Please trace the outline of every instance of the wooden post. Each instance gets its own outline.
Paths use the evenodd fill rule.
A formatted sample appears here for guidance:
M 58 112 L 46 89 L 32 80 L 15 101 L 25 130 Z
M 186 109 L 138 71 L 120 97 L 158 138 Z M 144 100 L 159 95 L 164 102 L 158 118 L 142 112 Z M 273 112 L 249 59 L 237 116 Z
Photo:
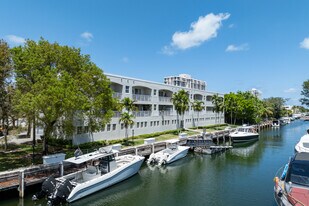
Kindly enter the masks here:
M 64 173 L 64 166 L 62 160 L 60 164 L 59 163 L 60 171 L 60 177 L 62 177 Z
M 24 170 L 22 170 L 21 172 L 20 170 L 19 177 L 19 189 L 18 187 L 19 193 L 19 197 L 23 198 L 24 196 Z
M 217 145 L 219 145 L 219 136 L 217 134 Z

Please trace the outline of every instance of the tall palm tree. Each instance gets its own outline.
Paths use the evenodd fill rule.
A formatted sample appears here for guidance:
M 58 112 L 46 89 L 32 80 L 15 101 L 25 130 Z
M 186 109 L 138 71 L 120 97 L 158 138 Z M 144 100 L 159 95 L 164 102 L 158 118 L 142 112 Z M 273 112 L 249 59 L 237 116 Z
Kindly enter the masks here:
M 134 119 L 133 121 L 134 116 L 128 112 L 122 112 L 119 121 L 120 124 L 122 122 L 124 124 L 125 132 L 125 137 L 128 142 L 128 130 L 129 126 L 130 126 L 134 124 Z
M 125 108 L 127 112 L 131 112 L 135 110 L 136 110 L 135 101 L 128 97 L 126 97 L 121 100 L 121 105 Z
M 221 111 L 223 111 L 224 106 L 223 103 L 223 98 L 221 97 L 217 94 L 216 94 L 212 96 L 212 104 L 214 105 L 213 112 L 215 112 L 216 117 L 215 115 L 216 120 L 215 123 L 217 123 L 217 118 Z
M 189 109 L 189 102 L 190 104 L 188 92 L 182 89 L 176 93 L 174 93 L 172 97 L 172 101 L 176 111 L 177 111 L 177 119 L 179 122 L 178 117 L 181 116 L 181 125 L 180 123 L 182 130 L 184 127 L 184 115 L 185 111 Z M 178 128 L 178 125 L 177 126 Z
M 197 112 L 197 117 L 198 121 L 197 124 L 197 128 L 199 125 L 199 112 L 201 112 L 204 108 L 204 103 L 203 101 L 195 100 L 192 105 L 193 109 L 193 110 Z

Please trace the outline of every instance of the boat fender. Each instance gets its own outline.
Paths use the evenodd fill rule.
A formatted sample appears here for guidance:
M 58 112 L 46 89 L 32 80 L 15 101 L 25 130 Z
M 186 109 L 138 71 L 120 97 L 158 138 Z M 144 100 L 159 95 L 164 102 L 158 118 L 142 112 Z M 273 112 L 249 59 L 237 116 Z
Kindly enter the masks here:
M 276 189 L 278 187 L 279 179 L 280 178 L 276 177 L 274 179 Z
M 282 174 L 280 178 L 282 180 L 284 180 L 286 176 L 288 168 L 288 166 L 290 165 L 286 164 Z

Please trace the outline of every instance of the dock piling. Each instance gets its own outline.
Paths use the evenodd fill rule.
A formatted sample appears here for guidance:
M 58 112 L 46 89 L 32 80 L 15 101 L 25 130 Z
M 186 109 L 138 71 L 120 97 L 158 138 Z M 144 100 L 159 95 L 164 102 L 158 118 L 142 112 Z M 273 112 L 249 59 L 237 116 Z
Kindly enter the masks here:
M 18 187 L 19 193 L 19 197 L 22 198 L 24 197 L 24 170 L 21 170 L 19 174 L 19 189 Z

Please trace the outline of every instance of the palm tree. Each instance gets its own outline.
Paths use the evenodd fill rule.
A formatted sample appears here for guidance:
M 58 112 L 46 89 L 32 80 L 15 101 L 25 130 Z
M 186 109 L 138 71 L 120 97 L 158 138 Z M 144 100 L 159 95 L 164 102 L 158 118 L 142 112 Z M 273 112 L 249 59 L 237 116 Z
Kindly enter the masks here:
M 204 103 L 203 101 L 195 100 L 192 105 L 195 112 L 196 110 L 197 114 L 198 123 L 197 121 L 197 128 L 199 125 L 199 112 L 201 112 L 204 108 Z
M 133 115 L 128 112 L 123 112 L 123 114 L 122 112 L 119 120 L 119 124 L 121 121 L 124 125 L 125 129 L 125 137 L 127 140 L 128 142 L 128 130 L 129 126 L 133 125 L 134 123 L 133 119 L 134 117 Z
M 181 124 L 180 123 L 182 130 L 184 127 L 184 114 L 187 109 L 188 111 L 189 105 L 189 99 L 188 92 L 182 89 L 176 93 L 174 93 L 172 97 L 172 101 L 176 111 L 177 111 L 177 119 L 179 123 L 178 117 L 180 116 L 182 117 Z M 177 126 L 178 128 L 178 123 Z
M 133 104 L 136 102 L 128 97 L 126 97 L 121 100 L 121 105 L 125 108 L 127 112 L 131 112 L 135 110 L 136 110 L 136 106 Z
M 217 118 L 220 112 L 223 111 L 224 106 L 223 103 L 223 98 L 221 97 L 217 94 L 216 94 L 212 96 L 212 103 L 214 106 L 213 110 L 216 114 L 214 115 L 216 115 L 216 119 L 215 123 L 217 123 Z

